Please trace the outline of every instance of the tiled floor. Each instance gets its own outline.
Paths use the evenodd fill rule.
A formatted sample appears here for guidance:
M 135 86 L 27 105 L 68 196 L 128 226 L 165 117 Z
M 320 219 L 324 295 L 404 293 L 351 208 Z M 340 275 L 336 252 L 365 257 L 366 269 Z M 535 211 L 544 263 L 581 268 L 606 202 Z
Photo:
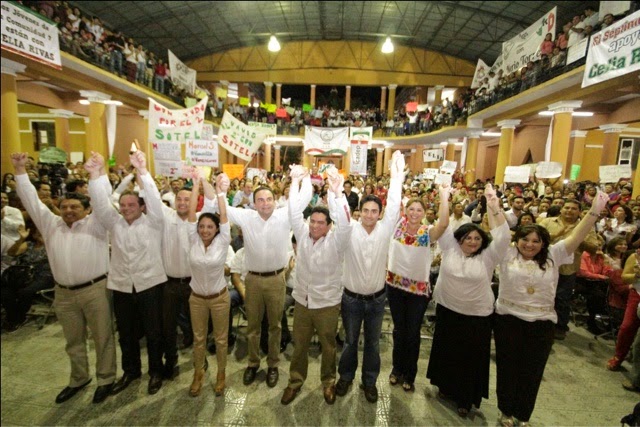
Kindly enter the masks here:
M 397 387 L 391 388 L 386 379 L 390 369 L 392 337 L 383 334 L 381 348 L 383 369 L 378 384 L 380 398 L 376 405 L 368 403 L 355 382 L 347 396 L 337 400 L 334 406 L 324 404 L 319 377 L 319 350 L 311 348 L 309 377 L 301 393 L 290 406 L 281 406 L 280 398 L 287 381 L 292 345 L 282 355 L 280 383 L 272 390 L 265 385 L 265 370 L 260 370 L 257 382 L 248 387 L 242 385 L 242 376 L 246 363 L 246 341 L 242 331 L 230 357 L 227 369 L 227 388 L 224 397 L 215 398 L 212 384 L 215 380 L 215 357 L 209 357 L 208 385 L 199 398 L 192 398 L 187 394 L 192 377 L 190 349 L 181 353 L 179 362 L 181 373 L 174 381 L 165 382 L 158 395 L 148 396 L 146 390 L 148 375 L 144 376 L 119 395 L 109 398 L 99 406 L 91 403 L 96 380 L 74 398 L 60 405 L 54 403 L 55 396 L 68 382 L 69 364 L 64 348 L 64 340 L 60 324 L 52 320 L 41 330 L 32 322 L 12 334 L 3 333 L 1 337 L 1 422 L 2 426 L 19 425 L 211 425 L 219 426 L 270 425 L 360 425 L 375 426 L 403 425 L 496 425 L 498 414 L 495 391 L 495 364 L 491 368 L 490 397 L 467 419 L 459 419 L 452 404 L 437 399 L 437 389 L 429 384 L 425 376 L 431 341 L 423 339 L 415 394 L 407 394 Z M 619 384 L 629 372 L 608 372 L 604 366 L 613 349 L 612 341 L 596 340 L 583 329 L 572 326 L 566 340 L 555 343 L 531 422 L 535 426 L 552 425 L 618 425 L 621 417 L 631 412 L 640 395 L 626 391 Z M 390 329 L 386 320 L 384 330 Z

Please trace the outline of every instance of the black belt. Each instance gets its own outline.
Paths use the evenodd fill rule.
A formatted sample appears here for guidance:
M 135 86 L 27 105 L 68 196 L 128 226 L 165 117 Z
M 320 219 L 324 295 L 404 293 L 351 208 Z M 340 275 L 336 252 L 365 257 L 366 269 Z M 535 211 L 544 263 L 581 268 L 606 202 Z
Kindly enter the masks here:
M 67 286 L 59 284 L 56 285 L 63 289 L 72 290 L 77 290 L 90 286 L 107 278 L 107 274 L 104 274 L 88 282 L 77 285 L 71 286 Z
M 275 276 L 279 274 L 285 270 L 284 266 L 283 268 L 280 269 L 275 271 L 267 272 L 256 272 L 250 271 L 247 273 L 254 275 L 256 275 L 262 277 L 268 277 Z
M 379 297 L 385 293 L 385 289 L 384 288 L 381 290 L 373 294 L 366 295 L 355 293 L 345 288 L 344 287 L 344 292 L 347 296 L 360 300 L 368 301 L 373 300 Z
M 191 279 L 191 277 L 184 277 L 180 278 L 168 276 L 166 277 L 171 281 L 182 283 L 190 283 Z

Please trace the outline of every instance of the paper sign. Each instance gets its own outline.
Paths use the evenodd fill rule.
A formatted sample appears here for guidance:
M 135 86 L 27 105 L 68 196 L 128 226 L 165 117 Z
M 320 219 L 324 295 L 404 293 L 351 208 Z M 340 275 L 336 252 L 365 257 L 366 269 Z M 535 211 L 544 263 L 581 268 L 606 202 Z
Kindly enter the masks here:
M 242 106 L 249 106 L 250 101 L 249 98 L 245 97 L 239 97 L 238 102 L 239 105 Z
M 186 157 L 193 165 L 200 166 L 217 167 L 219 166 L 218 159 L 218 145 L 216 141 L 198 140 L 195 140 L 186 142 Z
M 268 137 L 275 137 L 277 134 L 277 125 L 275 124 L 250 121 L 246 124 L 251 128 L 253 128 L 259 132 L 264 133 Z
M 440 184 L 438 185 L 446 184 L 450 186 L 451 186 L 452 182 L 452 175 L 448 174 L 437 174 L 435 177 L 434 184 Z
M 243 177 L 245 165 L 239 164 L 223 164 L 222 169 L 225 174 L 232 180 L 235 178 L 241 179 Z
M 557 162 L 539 162 L 536 168 L 535 176 L 540 179 L 551 178 L 557 178 L 561 176 L 563 167 L 561 163 Z
M 276 117 L 281 118 L 286 118 L 287 116 L 287 112 L 285 108 L 278 108 L 276 111 Z
M 59 148 L 55 147 L 49 147 L 40 151 L 39 156 L 39 162 L 44 163 L 67 163 L 67 155 L 65 151 Z
M 424 163 L 436 161 L 442 161 L 444 158 L 444 150 L 442 149 L 426 149 L 424 150 L 423 151 L 423 161 Z
M 407 112 L 414 112 L 416 111 L 418 107 L 418 103 L 416 102 L 408 102 L 405 108 Z
M 276 104 L 267 104 L 267 112 L 270 113 L 275 113 L 277 109 L 277 108 Z
M 434 179 L 437 174 L 438 174 L 439 170 L 435 168 L 424 168 L 424 174 L 423 174 L 426 179 Z
M 571 181 L 575 181 L 577 180 L 580 173 L 581 167 L 582 166 L 578 164 L 574 164 L 571 166 L 570 179 Z
M 151 145 L 153 152 L 154 156 L 154 160 L 162 160 L 181 161 L 181 146 L 179 143 L 169 142 L 152 142 Z
M 197 139 L 201 139 L 200 135 L 204 122 L 204 115 L 208 99 L 206 97 L 191 108 L 171 110 L 149 98 L 149 141 L 156 142 L 170 142 L 183 143 L 188 140 Z
M 528 183 L 531 170 L 529 166 L 507 166 L 505 170 L 504 182 L 513 183 Z
M 183 162 L 180 160 L 176 161 L 164 160 L 159 160 L 155 159 L 154 162 L 155 171 L 157 175 L 169 176 L 172 177 L 181 176 L 183 168 Z
M 263 169 L 255 168 L 247 168 L 246 172 L 246 176 L 245 174 L 247 180 L 253 180 L 254 177 L 257 176 L 259 177 L 261 182 L 266 182 L 267 178 L 267 171 Z
M 427 110 L 428 108 L 428 104 L 418 104 L 417 111 L 419 112 L 423 112 Z
M 248 162 L 259 148 L 265 138 L 265 134 L 256 130 L 246 125 L 234 117 L 226 110 L 218 132 L 218 143 L 228 151 Z
M 303 104 L 302 111 L 304 112 L 308 112 L 312 111 L 313 108 L 312 107 L 310 104 Z
M 600 180 L 601 183 L 614 183 L 618 182 L 622 178 L 631 178 L 631 174 L 632 174 L 630 165 L 609 165 L 605 166 L 599 166 Z
M 442 165 L 440 168 L 441 171 L 444 172 L 453 174 L 455 171 L 457 166 L 457 162 L 454 161 L 444 160 Z
M 286 107 L 285 110 L 289 115 L 294 115 L 295 113 L 295 108 L 291 107 Z

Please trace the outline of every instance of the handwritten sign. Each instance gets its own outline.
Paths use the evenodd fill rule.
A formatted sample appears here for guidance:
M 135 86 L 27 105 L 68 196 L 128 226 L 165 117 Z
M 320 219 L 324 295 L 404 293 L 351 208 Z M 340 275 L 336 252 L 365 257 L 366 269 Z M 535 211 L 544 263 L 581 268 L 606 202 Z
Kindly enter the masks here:
M 424 150 L 423 151 L 423 161 L 424 163 L 436 161 L 442 161 L 444 158 L 444 150 L 442 149 L 426 149 Z
M 452 182 L 452 175 L 450 174 L 444 174 L 440 173 L 435 176 L 434 184 L 443 185 L 441 184 L 446 184 L 450 186 L 451 186 Z
M 218 145 L 216 141 L 196 140 L 186 142 L 186 158 L 190 160 L 193 165 L 213 167 L 217 168 L 219 166 L 218 151 Z
M 231 180 L 235 178 L 241 179 L 243 176 L 244 172 L 244 168 L 245 166 L 241 164 L 223 164 L 222 169 L 223 171 Z
M 186 89 L 192 94 L 195 93 L 197 76 L 197 71 L 188 67 L 170 50 L 168 50 L 168 55 L 171 81 L 178 87 Z
M 149 140 L 153 142 L 170 142 L 183 143 L 188 140 L 201 139 L 200 133 L 204 123 L 204 116 L 208 98 L 206 97 L 191 108 L 171 110 L 165 107 L 150 98 L 149 99 Z
M 181 176 L 183 171 L 183 164 L 181 160 L 174 161 L 168 160 L 154 160 L 155 171 L 157 175 L 161 175 L 173 177 Z
M 454 161 L 444 160 L 442 165 L 440 169 L 442 172 L 449 173 L 453 174 L 455 171 L 457 166 L 457 162 Z
M 265 134 L 256 130 L 255 128 L 251 128 L 232 116 L 228 111 L 225 111 L 220 127 L 218 135 L 218 144 L 236 156 L 248 162 L 259 148 L 265 138 Z
M 435 177 L 439 172 L 440 171 L 436 168 L 424 168 L 424 172 L 423 174 L 424 178 L 433 180 Z
M 505 169 L 504 182 L 513 183 L 529 183 L 529 176 L 531 171 L 530 167 L 525 165 L 526 166 L 507 166 Z
M 152 142 L 151 147 L 153 151 L 154 156 L 154 160 L 162 160 L 181 161 L 181 145 L 171 142 Z
M 614 183 L 618 182 L 622 178 L 631 178 L 631 165 L 609 165 L 605 166 L 599 166 L 600 183 Z
M 535 176 L 540 179 L 551 178 L 557 178 L 561 176 L 563 167 L 561 163 L 557 162 L 539 162 L 536 168 Z
M 277 125 L 272 123 L 266 123 L 251 121 L 247 123 L 250 128 L 256 129 L 259 132 L 263 133 L 268 137 L 273 137 L 277 136 Z
M 19 4 L 3 1 L 1 5 L 1 18 L 2 48 L 59 70 L 62 70 L 58 31 L 56 23 Z

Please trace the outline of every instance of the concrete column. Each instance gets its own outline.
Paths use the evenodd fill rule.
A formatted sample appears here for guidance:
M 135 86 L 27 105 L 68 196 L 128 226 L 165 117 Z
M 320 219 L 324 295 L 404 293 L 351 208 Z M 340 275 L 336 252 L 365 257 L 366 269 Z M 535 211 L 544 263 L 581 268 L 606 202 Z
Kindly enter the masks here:
M 633 190 L 632 197 L 635 201 L 635 199 L 640 193 L 640 156 L 638 156 L 638 158 L 635 172 L 633 182 Z
M 587 132 L 579 130 L 571 131 L 571 145 L 573 149 L 571 153 L 570 159 L 568 163 L 568 171 L 567 176 L 570 176 L 570 173 L 572 165 L 582 165 L 583 161 L 585 147 L 585 143 Z M 580 174 L 577 180 L 579 180 Z
M 442 92 L 444 88 L 444 86 L 442 85 L 437 85 L 433 88 L 435 88 L 435 94 L 434 107 L 442 104 Z
M 427 103 L 427 90 L 429 90 L 425 87 L 417 87 L 416 90 L 416 100 L 419 104 L 423 104 Z
M 72 111 L 60 109 L 49 109 L 49 112 L 54 115 L 55 119 L 55 127 L 56 143 L 56 147 L 60 148 L 69 154 L 70 150 L 69 120 L 69 118 L 74 117 L 74 112 Z
M 455 159 L 456 144 L 458 140 L 454 138 L 449 140 L 446 146 L 445 156 L 445 160 L 452 161 L 456 160 Z
M 384 111 L 386 108 L 387 91 L 387 87 L 385 86 L 381 86 L 381 96 L 380 111 Z
M 26 66 L 17 62 L 2 58 L 1 67 L 1 140 L 2 148 L 1 165 L 3 173 L 13 172 L 13 165 L 10 158 L 10 154 L 26 151 L 22 149 L 19 128 L 18 103 L 16 78 L 16 74 L 25 72 Z
M 351 86 L 349 85 L 346 86 L 345 105 L 345 111 L 350 111 L 351 91 Z
M 394 116 L 395 102 L 395 98 L 396 94 L 397 84 L 391 84 L 387 87 L 389 87 L 389 96 L 387 112 L 387 118 L 391 117 L 392 119 Z
M 568 178 L 570 171 L 570 166 L 569 161 L 572 148 L 570 142 L 571 142 L 572 112 L 576 109 L 581 107 L 583 101 L 562 101 L 548 106 L 549 110 L 554 113 L 553 124 L 551 154 L 550 161 L 555 162 L 560 162 L 563 166 L 563 173 L 561 179 Z
M 249 98 L 249 84 L 247 83 L 241 83 L 243 84 L 238 84 L 238 96 L 241 97 Z
M 277 108 L 280 108 L 282 104 L 282 98 L 281 93 L 282 85 L 281 83 L 277 83 L 276 86 L 276 104 Z
M 265 96 L 264 103 L 268 104 L 272 103 L 272 92 L 273 82 L 264 82 L 265 88 Z
M 271 172 L 271 144 L 265 144 L 267 143 L 263 144 L 264 148 L 264 152 L 263 167 L 267 172 Z
M 619 145 L 619 134 L 628 126 L 624 124 L 607 124 L 599 126 L 600 129 L 604 131 L 604 141 L 600 166 L 608 165 L 614 165 L 618 164 L 617 160 Z
M 317 85 L 314 84 L 310 85 L 310 104 L 312 108 L 315 108 L 316 102 L 316 86 Z
M 497 124 L 501 129 L 501 135 L 499 145 L 498 158 L 496 167 L 495 180 L 496 185 L 500 185 L 504 183 L 504 174 L 506 166 L 510 166 L 511 156 L 511 146 L 512 144 L 516 126 L 520 124 L 521 120 L 504 120 L 497 123 Z
M 415 173 L 418 167 L 417 164 L 418 151 L 416 148 L 412 148 L 410 152 L 409 167 L 412 172 Z
M 383 154 L 385 150 L 384 148 L 376 148 L 376 172 L 376 176 L 380 176 L 382 175 L 383 167 Z
M 279 145 L 273 145 L 274 155 L 274 172 L 278 172 L 278 171 L 281 167 L 281 160 L 280 156 L 281 146 Z
M 85 157 L 87 160 L 91 155 L 91 151 L 101 153 L 108 160 L 108 146 L 106 134 L 106 123 L 105 106 L 104 101 L 109 100 L 112 96 L 96 91 L 87 91 L 81 90 L 80 95 L 90 101 L 89 110 L 89 122 L 87 128 L 86 138 Z
M 384 152 L 384 160 L 382 174 L 386 174 L 389 170 L 389 166 L 392 154 L 392 147 L 385 147 Z
M 467 149 L 466 154 L 465 167 L 467 171 L 465 174 L 465 181 L 467 185 L 474 183 L 476 179 L 477 153 L 478 154 L 479 139 L 482 133 L 482 129 L 470 131 L 467 137 Z

